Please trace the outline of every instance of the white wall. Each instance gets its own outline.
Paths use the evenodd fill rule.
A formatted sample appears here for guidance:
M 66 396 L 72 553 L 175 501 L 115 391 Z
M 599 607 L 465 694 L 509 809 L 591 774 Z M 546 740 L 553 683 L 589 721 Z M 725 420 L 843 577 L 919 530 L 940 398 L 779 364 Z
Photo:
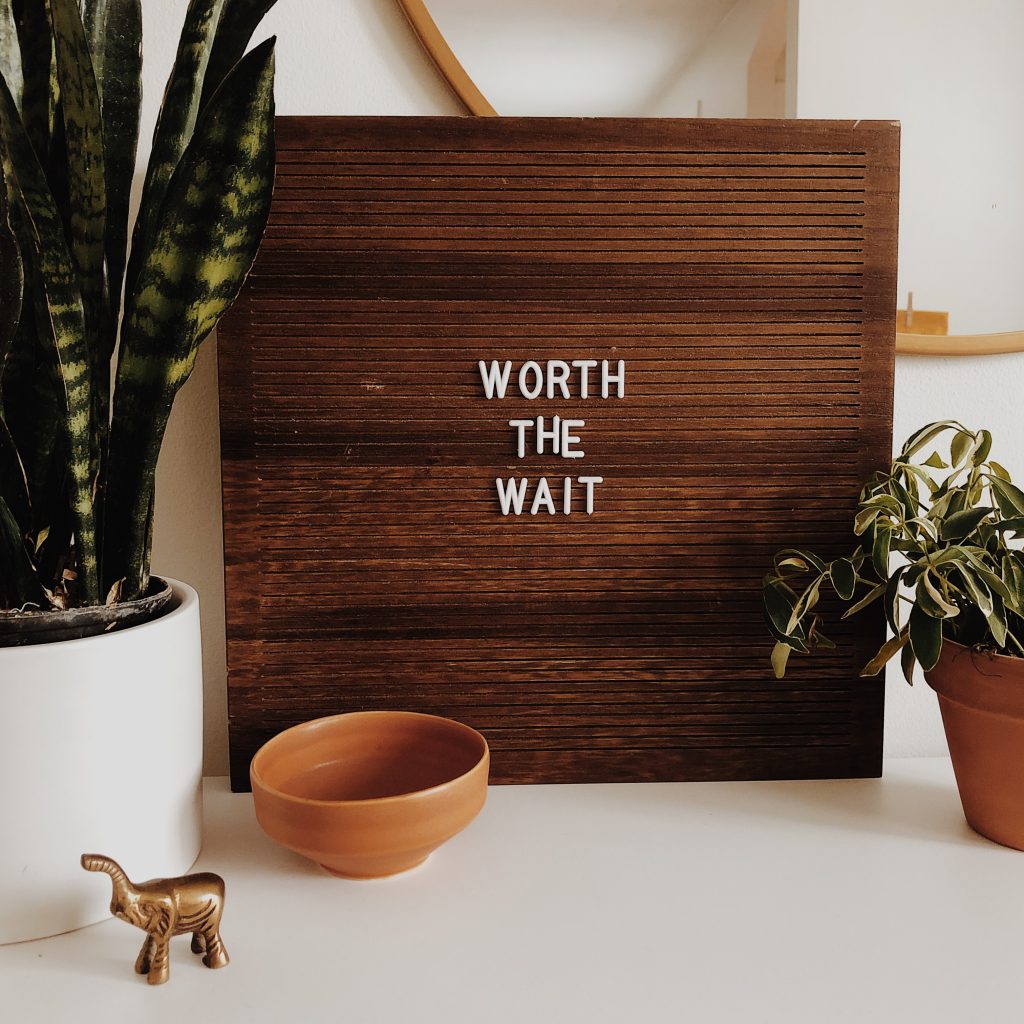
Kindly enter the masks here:
M 428 8 L 459 61 L 499 114 L 533 116 L 670 116 L 741 117 L 747 114 L 747 64 L 768 10 L 781 0 L 570 0 L 522 0 L 482 4 L 477 0 L 429 0 Z
M 902 122 L 899 295 L 913 290 L 915 308 L 949 310 L 951 333 L 989 332 L 1024 329 L 1024 269 L 1020 241 L 1024 234 L 1024 64 L 1019 55 L 1024 34 L 1024 5 L 1017 0 L 857 0 L 799 0 L 796 96 L 798 117 L 898 119 Z M 951 418 L 992 430 L 995 438 L 993 453 L 1017 477 L 1024 478 L 1024 429 L 1020 410 L 1024 384 L 1024 355 L 974 358 L 899 357 L 897 361 L 894 434 L 897 445 L 926 421 Z M 943 753 L 945 745 L 934 699 L 923 683 L 910 691 L 897 670 L 890 671 L 887 689 L 887 750 L 894 754 Z
M 1024 5 L 1010 0 L 979 0 L 972 4 L 926 0 L 802 0 L 794 18 L 799 30 L 799 52 L 787 54 L 797 79 L 795 97 L 800 117 L 900 118 L 903 122 L 903 175 L 901 231 L 901 289 L 914 288 L 916 308 L 951 309 L 954 331 L 1024 328 L 1024 291 L 1017 282 L 1024 196 L 1024 133 L 1017 128 L 1024 89 L 1024 63 L 1013 60 L 1024 28 Z M 281 113 L 445 114 L 461 112 L 422 53 L 393 0 L 283 0 L 260 34 L 278 33 L 277 107 Z M 227 765 L 218 427 L 214 352 L 208 345 L 176 407 L 160 465 L 154 552 L 154 569 L 195 583 L 203 599 L 207 716 L 207 771 L 223 773 Z M 900 439 L 924 421 L 952 416 L 995 431 L 998 458 L 1024 478 L 1024 453 L 1017 398 L 1024 390 L 1024 356 L 970 360 L 901 359 L 897 369 L 896 436 Z M 911 691 L 895 677 L 889 688 L 886 746 L 891 754 L 940 753 L 945 750 L 933 697 L 922 685 Z M 187 0 L 145 0 L 145 135 L 148 141 Z M 657 113 L 688 115 L 694 110 L 661 108 Z M 733 23 L 721 22 L 721 39 L 733 32 Z M 748 4 L 734 4 L 736 26 Z M 715 102 L 709 95 L 703 110 L 712 115 Z
M 748 70 L 750 61 L 766 19 L 777 5 L 777 0 L 736 0 L 708 33 L 698 51 L 668 79 L 662 84 L 659 92 L 652 94 L 646 105 L 633 113 L 652 116 L 677 117 L 697 116 L 699 105 L 700 117 L 738 118 L 748 116 Z M 767 97 L 770 105 L 774 97 Z

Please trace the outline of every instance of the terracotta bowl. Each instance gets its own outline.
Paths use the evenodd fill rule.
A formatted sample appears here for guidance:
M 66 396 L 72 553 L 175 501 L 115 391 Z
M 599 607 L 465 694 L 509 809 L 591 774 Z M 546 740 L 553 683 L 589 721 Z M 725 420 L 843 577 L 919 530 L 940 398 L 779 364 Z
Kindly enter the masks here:
M 265 832 L 277 842 L 321 864 L 329 873 L 348 878 L 378 878 L 405 871 L 423 862 L 432 851 L 463 829 L 477 816 L 486 799 L 490 752 L 483 736 L 468 726 L 448 719 L 424 714 L 385 711 L 352 713 L 319 719 L 288 729 L 266 743 L 253 758 L 250 773 L 257 819 Z

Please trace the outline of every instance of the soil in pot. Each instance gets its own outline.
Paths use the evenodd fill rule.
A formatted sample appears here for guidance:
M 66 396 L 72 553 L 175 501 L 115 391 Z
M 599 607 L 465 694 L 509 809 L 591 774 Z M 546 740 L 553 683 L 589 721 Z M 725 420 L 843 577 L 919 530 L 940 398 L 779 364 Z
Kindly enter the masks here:
M 13 610 L 0 610 L 0 647 L 24 646 L 84 638 L 154 620 L 167 611 L 173 595 L 171 586 L 162 578 L 152 576 L 147 594 L 141 598 L 110 605 L 75 608 L 63 611 Z
M 973 650 L 944 639 L 940 662 L 925 676 L 930 686 L 936 691 L 965 817 L 972 828 L 992 841 L 1024 851 L 1024 659 Z

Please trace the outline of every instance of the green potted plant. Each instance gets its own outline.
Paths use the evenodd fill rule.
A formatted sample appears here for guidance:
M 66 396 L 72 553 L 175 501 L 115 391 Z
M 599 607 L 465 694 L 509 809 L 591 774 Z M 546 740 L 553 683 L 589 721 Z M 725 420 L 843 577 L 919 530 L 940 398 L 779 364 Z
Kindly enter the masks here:
M 875 473 L 861 492 L 853 533 L 861 539 L 851 554 L 828 561 L 811 552 L 792 549 L 780 551 L 764 581 L 765 620 L 776 641 L 771 660 L 777 677 L 783 677 L 790 653 L 834 646 L 823 633 L 818 601 L 827 587 L 847 606 L 844 619 L 880 601 L 892 635 L 861 673 L 874 676 L 898 653 L 908 683 L 919 664 L 938 698 L 965 816 L 974 830 L 1004 845 L 1024 850 L 1024 556 L 1019 539 L 1024 533 L 1024 492 L 1012 483 L 1009 473 L 989 455 L 993 440 L 987 430 L 972 431 L 954 421 L 932 423 L 913 434 L 886 472 Z
M 156 462 L 174 398 L 192 370 L 198 348 L 236 296 L 255 256 L 268 216 L 274 177 L 274 39 L 247 50 L 252 33 L 274 0 L 191 0 L 155 132 L 133 229 L 128 215 L 139 130 L 141 67 L 141 0 L 0 0 L 0 821 L 0 942 L 67 930 L 106 916 L 104 901 L 80 882 L 77 861 L 83 849 L 110 849 L 141 875 L 174 875 L 186 869 L 199 851 L 202 710 L 198 601 L 191 587 L 149 576 Z

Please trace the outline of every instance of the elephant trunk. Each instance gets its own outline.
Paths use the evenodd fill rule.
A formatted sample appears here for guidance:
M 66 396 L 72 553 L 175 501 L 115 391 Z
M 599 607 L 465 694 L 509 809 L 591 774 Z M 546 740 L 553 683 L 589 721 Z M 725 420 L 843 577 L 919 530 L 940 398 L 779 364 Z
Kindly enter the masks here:
M 107 873 L 111 878 L 115 892 L 119 891 L 126 892 L 132 888 L 131 883 L 122 868 L 111 858 L 95 854 L 84 854 L 81 858 L 81 863 L 83 868 L 90 871 Z

